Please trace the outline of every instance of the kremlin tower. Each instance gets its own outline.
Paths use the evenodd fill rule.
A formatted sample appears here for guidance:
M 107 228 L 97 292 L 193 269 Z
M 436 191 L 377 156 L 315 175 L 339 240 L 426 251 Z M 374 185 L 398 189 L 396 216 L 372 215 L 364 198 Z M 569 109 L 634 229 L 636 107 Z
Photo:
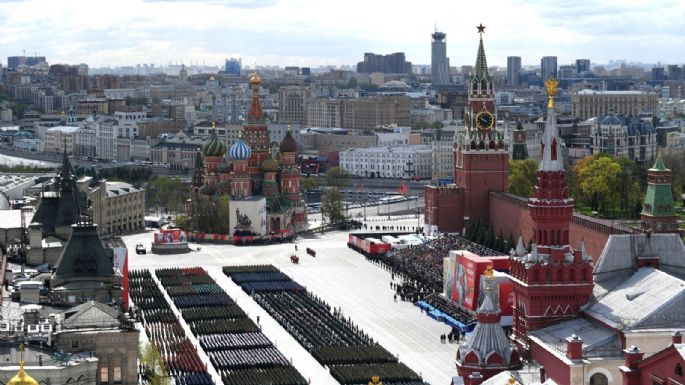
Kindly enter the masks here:
M 641 220 L 644 224 L 651 232 L 662 233 L 677 233 L 678 229 L 671 187 L 671 170 L 667 169 L 664 164 L 660 154 L 657 154 L 657 158 L 652 168 L 648 169 L 647 173 L 648 185 L 644 200 L 643 209 L 641 213 Z
M 512 253 L 510 273 L 514 293 L 513 316 L 514 339 L 520 347 L 527 349 L 526 335 L 531 331 L 545 327 L 557 322 L 576 317 L 580 311 L 580 307 L 587 303 L 593 290 L 592 259 L 586 252 L 582 242 L 580 250 L 572 250 L 569 244 L 569 225 L 575 201 L 570 198 L 562 156 L 554 109 L 554 98 L 558 81 L 550 77 L 545 83 L 549 99 L 545 129 L 542 139 L 542 158 L 538 174 L 534 197 L 530 198 L 528 204 L 533 222 L 534 241 L 531 252 L 527 254 L 519 247 Z M 520 238 L 519 246 L 523 245 Z
M 454 151 L 454 184 L 445 186 L 428 185 L 425 189 L 425 220 L 427 233 L 434 234 L 441 232 L 462 232 L 470 221 L 489 222 L 489 196 L 491 191 L 500 192 L 507 191 L 509 162 L 509 151 L 503 140 L 504 134 L 498 129 L 495 102 L 494 79 L 489 75 L 483 41 L 484 25 L 477 26 L 480 36 L 475 67 L 468 84 L 468 105 L 464 115 L 465 129 L 455 132 Z
M 477 312 L 477 318 L 478 322 L 469 340 L 458 347 L 456 362 L 458 374 L 463 377 L 465 385 L 477 385 L 502 371 L 517 369 L 521 366 L 521 361 L 517 351 L 513 349 L 509 340 L 500 324 L 501 318 L 500 308 L 495 304 L 499 303 L 494 293 L 500 293 L 492 270 L 490 266 L 484 273 L 486 288 L 482 303 Z

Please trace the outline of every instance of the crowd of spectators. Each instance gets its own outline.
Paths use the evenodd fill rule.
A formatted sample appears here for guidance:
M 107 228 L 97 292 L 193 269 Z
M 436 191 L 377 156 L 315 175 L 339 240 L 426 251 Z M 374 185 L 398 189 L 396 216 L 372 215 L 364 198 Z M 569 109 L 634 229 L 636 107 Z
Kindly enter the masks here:
M 382 256 L 367 256 L 372 262 L 380 264 L 392 272 L 394 280 L 395 276 L 405 281 L 397 286 L 398 296 L 406 300 L 415 301 L 422 299 L 425 295 L 442 291 L 443 283 L 443 259 L 447 257 L 450 250 L 465 250 L 481 256 L 492 256 L 501 255 L 501 253 L 468 240 L 458 235 L 444 235 L 424 244 L 412 246 L 402 249 L 395 249 Z

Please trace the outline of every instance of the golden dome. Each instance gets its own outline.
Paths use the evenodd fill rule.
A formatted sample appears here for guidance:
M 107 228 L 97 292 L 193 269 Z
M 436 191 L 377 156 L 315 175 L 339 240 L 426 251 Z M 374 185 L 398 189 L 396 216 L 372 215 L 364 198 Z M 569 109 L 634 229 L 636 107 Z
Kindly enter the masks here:
M 23 349 L 23 345 L 21 345 L 20 350 L 21 354 L 20 359 L 20 367 L 18 373 L 11 379 L 7 383 L 7 385 L 38 385 L 37 381 L 25 372 L 24 368 Z
M 250 82 L 252 86 L 259 86 L 261 83 L 261 79 L 258 74 L 256 69 L 251 77 Z

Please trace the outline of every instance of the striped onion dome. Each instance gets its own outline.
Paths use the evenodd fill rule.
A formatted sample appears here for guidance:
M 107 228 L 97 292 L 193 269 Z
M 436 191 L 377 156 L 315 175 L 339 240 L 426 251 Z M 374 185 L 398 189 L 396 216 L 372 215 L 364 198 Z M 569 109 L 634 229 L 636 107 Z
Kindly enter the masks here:
M 247 143 L 240 138 L 239 137 L 230 149 L 229 152 L 230 157 L 235 160 L 248 160 L 251 154 L 251 150 Z
M 212 134 L 211 134 L 209 142 L 205 143 L 202 148 L 202 151 L 205 156 L 223 156 L 226 151 L 226 147 L 218 137 L 216 133 L 216 130 L 212 130 Z
M 261 167 L 262 171 L 267 172 L 277 172 L 279 168 L 279 162 L 275 159 L 272 157 L 271 150 L 269 153 L 269 157 L 265 160 L 262 162 Z

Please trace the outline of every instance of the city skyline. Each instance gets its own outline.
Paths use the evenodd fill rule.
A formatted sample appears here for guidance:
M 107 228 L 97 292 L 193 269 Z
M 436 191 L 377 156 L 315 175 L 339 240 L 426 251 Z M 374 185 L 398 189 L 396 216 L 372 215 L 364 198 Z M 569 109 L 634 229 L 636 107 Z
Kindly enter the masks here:
M 607 0 L 599 2 L 562 0 L 549 4 L 541 0 L 501 0 L 495 13 L 474 4 L 446 3 L 430 1 L 412 8 L 385 1 L 374 2 L 348 1 L 344 6 L 306 0 L 205 0 L 124 0 L 104 9 L 82 0 L 59 3 L 37 0 L 4 0 L 0 15 L 0 23 L 4 30 L 0 40 L 0 51 L 3 62 L 8 55 L 46 56 L 49 63 L 86 64 L 93 67 L 134 65 L 141 63 L 167 64 L 180 62 L 222 66 L 225 58 L 242 57 L 244 66 L 264 65 L 295 66 L 352 65 L 363 59 L 364 52 L 380 53 L 405 52 L 408 62 L 429 65 L 431 58 L 431 35 L 436 25 L 439 31 L 447 33 L 447 54 L 453 65 L 470 65 L 473 61 L 475 27 L 481 22 L 486 26 L 485 43 L 490 54 L 489 64 L 504 67 L 508 56 L 521 56 L 523 66 L 538 65 L 542 56 L 558 56 L 558 64 L 572 64 L 576 58 L 588 58 L 594 63 L 606 63 L 610 60 L 625 60 L 630 62 L 682 64 L 685 60 L 680 52 L 685 52 L 685 3 L 670 0 L 652 1 L 625 1 Z

